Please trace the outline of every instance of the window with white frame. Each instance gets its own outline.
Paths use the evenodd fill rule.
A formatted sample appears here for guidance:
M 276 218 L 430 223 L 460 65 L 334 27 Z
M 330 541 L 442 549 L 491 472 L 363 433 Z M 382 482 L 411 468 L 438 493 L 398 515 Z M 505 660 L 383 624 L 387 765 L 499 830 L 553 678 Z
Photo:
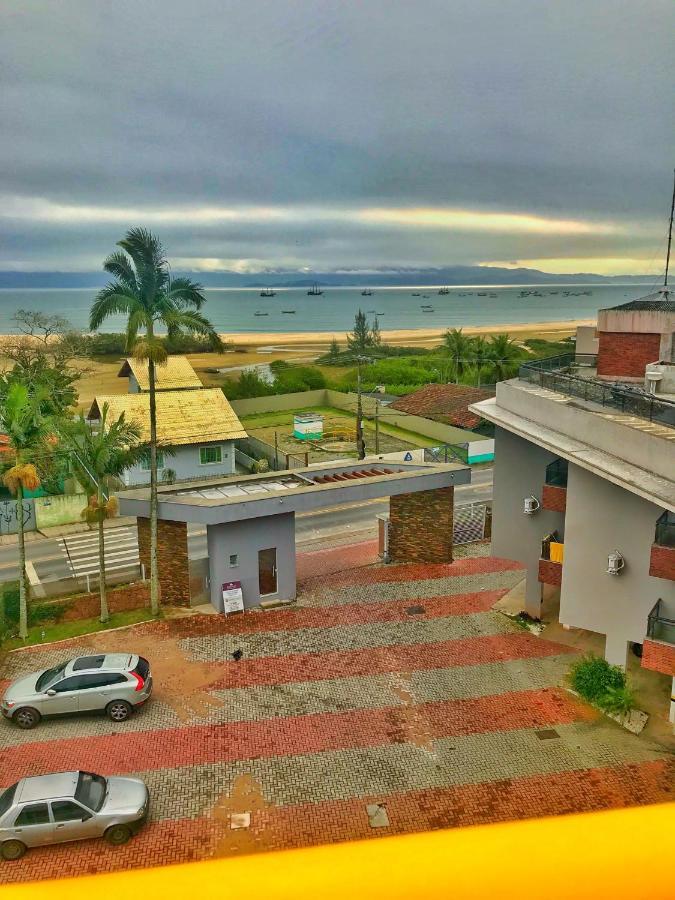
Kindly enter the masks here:
M 217 464 L 222 462 L 222 447 L 218 445 L 219 446 L 207 446 L 199 448 L 200 465 L 210 465 Z
M 142 457 L 140 462 L 140 466 L 142 470 L 149 471 L 151 467 L 150 460 L 150 453 L 148 452 Z M 164 457 L 162 452 L 158 450 L 156 455 L 157 461 L 157 468 L 159 469 L 164 467 Z

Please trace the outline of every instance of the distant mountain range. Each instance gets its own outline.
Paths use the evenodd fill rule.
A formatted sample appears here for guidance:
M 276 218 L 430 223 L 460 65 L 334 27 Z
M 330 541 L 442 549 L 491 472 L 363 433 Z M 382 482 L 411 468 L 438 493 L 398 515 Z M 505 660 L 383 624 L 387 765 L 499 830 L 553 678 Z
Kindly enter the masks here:
M 655 278 L 646 276 L 605 276 L 589 273 L 559 275 L 526 268 L 512 268 L 469 266 L 449 266 L 440 268 L 404 268 L 394 271 L 390 269 L 365 273 L 334 272 L 294 273 L 289 271 L 240 274 L 235 272 L 189 272 L 190 276 L 207 287 L 275 287 L 306 288 L 316 283 L 324 287 L 359 286 L 499 285 L 570 284 L 654 283 Z M 0 271 L 0 288 L 95 288 L 103 286 L 109 279 L 104 272 L 26 272 Z

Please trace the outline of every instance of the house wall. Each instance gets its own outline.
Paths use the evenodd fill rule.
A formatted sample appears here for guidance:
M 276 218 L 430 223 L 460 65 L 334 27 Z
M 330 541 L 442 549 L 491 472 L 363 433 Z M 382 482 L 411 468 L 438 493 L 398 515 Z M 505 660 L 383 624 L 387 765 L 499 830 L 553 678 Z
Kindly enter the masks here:
M 530 516 L 523 514 L 524 499 L 532 494 L 541 502 L 547 465 L 559 457 L 503 429 L 498 427 L 495 436 L 495 461 L 493 473 L 492 534 L 492 551 L 495 556 L 519 560 L 527 568 L 526 597 L 526 609 L 529 615 L 539 619 L 541 608 L 541 587 L 538 580 L 542 538 L 556 530 L 562 541 L 565 531 L 565 516 L 564 512 L 542 509 Z
M 644 379 L 645 369 L 648 364 L 660 358 L 661 335 L 657 333 L 641 333 L 599 332 L 599 346 L 597 362 L 597 376 L 601 377 Z
M 296 591 L 295 516 L 293 512 L 225 524 L 207 526 L 207 535 L 211 604 L 222 613 L 222 583 L 234 581 L 241 581 L 245 609 L 258 606 L 260 601 L 258 574 L 258 551 L 274 547 L 277 549 L 277 592 L 264 599 L 294 599 Z M 229 559 L 231 554 L 237 554 L 237 566 L 230 566 Z
M 140 387 L 136 378 L 132 372 L 130 372 L 128 378 L 128 393 L 133 394 L 140 393 Z
M 160 481 L 163 469 L 172 469 L 176 474 L 176 480 L 185 480 L 235 474 L 235 468 L 234 441 L 220 441 L 218 442 L 203 442 L 196 444 L 175 447 L 172 455 L 164 454 L 164 465 L 159 471 Z M 150 472 L 137 465 L 125 471 L 123 480 L 126 486 L 150 484 Z M 200 465 L 199 448 L 206 446 L 222 446 L 222 463 L 213 465 Z
M 664 615 L 675 616 L 675 583 L 649 576 L 650 557 L 656 522 L 663 509 L 577 466 L 570 465 L 568 477 L 565 552 L 561 587 L 560 622 L 607 635 L 605 657 L 612 663 L 625 666 L 628 642 L 642 642 L 646 635 L 648 615 L 659 597 L 664 601 Z M 606 574 L 608 554 L 617 549 L 625 557 L 625 567 L 617 577 Z

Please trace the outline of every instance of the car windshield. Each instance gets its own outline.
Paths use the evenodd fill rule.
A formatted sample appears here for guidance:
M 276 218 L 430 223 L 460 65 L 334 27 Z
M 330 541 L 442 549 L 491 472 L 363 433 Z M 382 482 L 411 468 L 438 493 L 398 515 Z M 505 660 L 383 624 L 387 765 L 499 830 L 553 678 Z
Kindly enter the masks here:
M 95 811 L 99 811 L 102 807 L 105 796 L 107 783 L 105 778 L 101 776 L 85 772 L 80 772 L 75 793 L 75 798 L 81 803 L 88 808 Z
M 62 676 L 68 663 L 66 662 L 45 671 L 41 674 L 36 683 L 36 689 L 39 691 L 45 690 L 59 678 Z
M 8 811 L 12 804 L 16 790 L 17 784 L 15 784 L 10 787 L 0 794 L 0 818 Z

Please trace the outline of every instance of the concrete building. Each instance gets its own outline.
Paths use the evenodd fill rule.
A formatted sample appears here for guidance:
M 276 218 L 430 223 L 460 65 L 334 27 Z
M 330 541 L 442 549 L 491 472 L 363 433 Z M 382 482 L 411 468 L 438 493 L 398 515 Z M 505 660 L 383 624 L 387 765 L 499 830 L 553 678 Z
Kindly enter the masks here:
M 675 402 L 619 382 L 638 375 L 638 354 L 644 380 L 646 365 L 653 361 L 656 341 L 651 337 L 646 350 L 632 350 L 627 322 L 661 331 L 635 332 L 636 347 L 642 347 L 640 334 L 658 334 L 659 352 L 672 348 L 672 300 L 667 291 L 659 294 L 663 306 L 655 310 L 634 304 L 625 304 L 618 310 L 600 312 L 598 369 L 604 352 L 604 376 L 599 376 L 593 367 L 577 367 L 573 356 L 524 364 L 518 378 L 498 384 L 496 396 L 471 407 L 495 425 L 495 456 L 492 535 L 494 555 L 518 559 L 527 566 L 526 609 L 533 618 L 540 618 L 543 584 L 559 588 L 559 622 L 606 635 L 605 656 L 611 662 L 625 667 L 629 643 L 643 645 L 642 665 L 675 677 Z M 617 383 L 607 384 L 610 358 Z M 675 701 L 670 715 L 675 719 Z
M 164 390 L 156 393 L 158 441 L 160 445 L 158 452 L 158 467 L 161 479 L 173 481 L 229 475 L 235 472 L 234 441 L 248 436 L 221 389 L 201 389 L 197 390 Z M 149 393 L 142 392 L 122 395 L 96 396 L 87 417 L 93 421 L 100 419 L 103 407 L 107 403 L 112 419 L 124 413 L 127 420 L 137 422 L 141 428 L 141 440 L 148 441 L 150 436 L 149 413 Z M 126 486 L 148 484 L 150 479 L 149 458 L 124 472 L 123 481 Z
M 295 513 L 390 496 L 390 519 L 387 554 L 392 560 L 443 563 L 452 561 L 454 485 L 470 483 L 470 469 L 458 464 L 382 463 L 348 461 L 269 474 L 213 479 L 179 487 L 160 485 L 158 541 L 160 583 L 163 602 L 184 605 L 191 603 L 190 574 L 187 547 L 187 523 L 200 523 L 207 528 L 208 570 L 211 603 L 219 612 L 224 610 L 226 586 L 238 585 L 244 608 L 257 607 L 262 600 L 292 600 L 296 593 L 295 542 Z M 149 491 L 123 491 L 119 496 L 121 514 L 138 517 L 140 560 L 149 565 Z

